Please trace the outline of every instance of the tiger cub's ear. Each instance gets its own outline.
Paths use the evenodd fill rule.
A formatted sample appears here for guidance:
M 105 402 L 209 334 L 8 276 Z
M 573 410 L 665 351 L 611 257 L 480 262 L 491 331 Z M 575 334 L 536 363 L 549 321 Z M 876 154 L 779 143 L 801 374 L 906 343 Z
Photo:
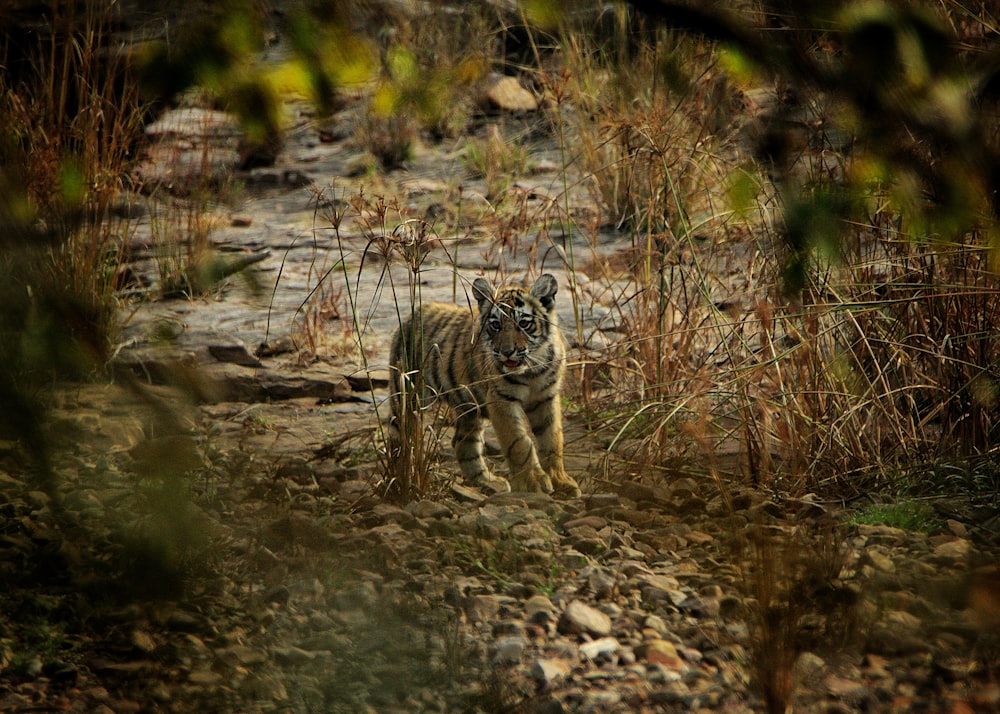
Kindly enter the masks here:
M 551 309 L 556 294 L 558 290 L 558 284 L 555 278 L 550 274 L 545 273 L 541 275 L 536 281 L 531 289 L 531 294 L 538 299 L 546 309 Z
M 475 279 L 472 286 L 473 290 L 473 294 L 481 311 L 485 311 L 488 306 L 492 306 L 494 295 L 494 287 L 484 278 L 480 277 Z

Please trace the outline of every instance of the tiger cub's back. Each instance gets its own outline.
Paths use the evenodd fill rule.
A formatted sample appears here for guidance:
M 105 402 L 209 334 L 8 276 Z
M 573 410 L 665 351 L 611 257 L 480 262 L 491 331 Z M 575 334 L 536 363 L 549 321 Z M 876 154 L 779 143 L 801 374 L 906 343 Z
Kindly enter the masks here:
M 453 304 L 430 303 L 419 308 L 404 321 L 394 337 L 390 356 L 393 397 L 402 395 L 402 378 L 407 377 L 410 382 L 423 382 L 425 391 L 452 401 L 450 395 L 464 385 L 472 385 L 477 403 L 485 402 L 485 393 L 482 387 L 482 368 L 473 354 L 476 340 L 475 316 L 470 309 Z M 413 379 L 419 370 L 420 380 Z M 393 410 L 400 405 L 394 403 Z

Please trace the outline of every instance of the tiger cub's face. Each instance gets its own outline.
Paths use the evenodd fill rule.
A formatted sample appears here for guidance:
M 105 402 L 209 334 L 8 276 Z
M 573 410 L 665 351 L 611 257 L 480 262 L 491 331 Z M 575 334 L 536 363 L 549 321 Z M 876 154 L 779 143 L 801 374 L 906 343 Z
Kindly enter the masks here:
M 554 277 L 548 274 L 542 274 L 529 291 L 522 287 L 509 287 L 496 292 L 489 282 L 482 278 L 476 279 L 473 284 L 473 291 L 478 302 L 480 314 L 480 338 L 485 340 L 500 373 L 522 372 L 526 373 L 539 372 L 547 368 L 555 356 L 551 349 L 543 349 L 551 344 L 551 332 L 557 329 L 554 308 L 554 299 L 558 286 Z

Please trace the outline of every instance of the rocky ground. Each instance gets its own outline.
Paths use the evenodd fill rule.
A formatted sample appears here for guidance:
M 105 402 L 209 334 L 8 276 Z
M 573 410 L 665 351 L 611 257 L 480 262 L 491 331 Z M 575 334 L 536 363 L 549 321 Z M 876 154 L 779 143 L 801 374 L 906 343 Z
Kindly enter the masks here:
M 59 506 L 27 476 L 8 468 L 17 445 L 2 444 L 0 566 L 0 711 L 576 712 L 757 711 L 786 694 L 796 711 L 1000 711 L 996 666 L 1000 645 L 996 515 L 940 503 L 941 526 L 931 535 L 878 526 L 848 526 L 836 507 L 691 473 L 651 480 L 616 463 L 603 442 L 589 435 L 580 405 L 569 405 L 570 466 L 585 494 L 569 501 L 533 494 L 487 494 L 456 484 L 446 448 L 439 477 L 424 498 L 400 507 L 383 497 L 376 410 L 384 401 L 387 343 L 410 284 L 404 267 L 386 268 L 369 241 L 381 198 L 390 206 L 389 225 L 417 217 L 451 227 L 420 270 L 424 299 L 463 299 L 453 266 L 468 279 L 481 270 L 520 278 L 529 265 L 559 276 L 563 319 L 575 350 L 598 350 L 615 335 L 610 298 L 562 262 L 567 250 L 605 261 L 622 246 L 613 231 L 582 235 L 518 234 L 515 220 L 486 201 L 483 183 L 464 169 L 457 144 L 421 145 L 406 170 L 382 178 L 358 172 L 358 150 L 349 139 L 361 108 L 358 99 L 321 123 L 303 105 L 291 104 L 289 139 L 274 166 L 239 171 L 239 137 L 229 117 L 194 106 L 163 117 L 150 130 L 152 145 L 143 185 L 158 188 L 139 211 L 127 289 L 145 297 L 127 319 L 111 385 L 68 385 L 54 397 L 52 434 L 58 441 Z M 254 265 L 256 278 L 241 283 L 242 271 L 200 295 L 155 297 L 170 256 L 163 236 L 203 228 L 214 265 Z M 557 149 L 541 141 L 515 187 L 522 215 L 542 215 L 562 189 L 578 185 L 557 169 Z M 722 275 L 719 291 L 736 291 L 749 246 L 707 243 L 704 258 Z M 182 186 L 206 174 L 239 179 L 214 185 L 212 201 L 193 201 Z M 533 121 L 494 109 L 489 122 L 527 134 Z M 574 220 L 585 222 L 589 201 L 572 190 Z M 334 269 L 315 302 L 306 301 L 321 274 Z M 336 232 L 330 224 L 342 209 L 347 217 Z
M 68 533 L 55 529 L 49 499 L 11 474 L 3 473 L 5 528 L 3 538 L 5 667 L 0 685 L 2 711 L 676 711 L 763 711 L 762 686 L 793 687 L 796 711 L 997 711 L 1000 692 L 994 680 L 997 649 L 996 571 L 969 569 L 995 562 L 995 549 L 955 519 L 933 536 L 880 526 L 844 527 L 837 512 L 810 499 L 784 499 L 686 477 L 655 487 L 625 478 L 611 485 L 584 478 L 586 495 L 566 502 L 534 494 L 485 495 L 458 485 L 436 487 L 428 497 L 401 507 L 379 498 L 371 476 L 376 468 L 339 440 L 338 422 L 371 408 L 362 402 L 338 413 L 310 398 L 203 405 L 190 415 L 201 425 L 196 434 L 141 442 L 136 405 L 114 387 L 84 387 L 64 397 L 60 427 L 75 445 L 59 472 L 71 519 L 103 543 L 147 535 L 147 550 L 135 546 L 121 562 L 94 562 Z M 137 477 L 159 459 L 175 463 L 187 454 L 192 468 L 183 484 L 190 498 L 172 499 Z M 152 547 L 183 547 L 189 556 L 178 563 Z

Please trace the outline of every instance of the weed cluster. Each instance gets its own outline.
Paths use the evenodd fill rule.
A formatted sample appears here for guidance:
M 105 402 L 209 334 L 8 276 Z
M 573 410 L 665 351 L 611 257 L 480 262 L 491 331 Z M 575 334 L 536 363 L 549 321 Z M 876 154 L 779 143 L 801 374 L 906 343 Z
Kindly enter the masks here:
M 444 250 L 441 242 L 424 221 L 405 217 L 398 202 L 388 200 L 381 196 L 369 197 L 362 192 L 351 197 L 349 202 L 329 197 L 327 191 L 319 189 L 316 196 L 316 230 L 332 230 L 339 255 L 338 263 L 318 276 L 311 297 L 331 289 L 341 296 L 347 311 L 342 318 L 362 357 L 365 373 L 371 373 L 368 357 L 371 351 L 366 344 L 370 314 L 362 311 L 360 284 L 366 260 L 376 260 L 381 267 L 374 291 L 377 296 L 387 287 L 396 310 L 396 323 L 399 328 L 406 322 L 418 320 L 422 296 L 421 292 L 423 263 L 434 250 Z M 396 446 L 383 452 L 387 494 L 406 503 L 429 491 L 441 442 L 434 418 L 443 406 L 436 401 L 426 399 L 420 366 L 416 365 L 394 376 L 394 383 L 398 381 L 402 408 L 394 426 L 399 438 L 391 440 Z M 348 217 L 357 222 L 365 242 L 355 278 L 350 273 L 354 257 L 345 242 L 341 227 Z M 378 421 L 377 430 L 382 443 L 390 443 L 385 421 Z M 405 277 L 401 279 L 392 267 L 400 263 L 406 268 Z M 332 287 L 334 276 L 342 278 L 344 288 Z M 373 386 L 372 401 L 377 404 Z
M 501 198 L 511 186 L 512 181 L 518 174 L 523 173 L 527 165 L 527 153 L 526 148 L 505 140 L 496 124 L 488 126 L 485 138 L 471 138 L 467 145 L 465 159 L 473 174 L 482 177 L 485 183 L 487 200 L 494 202 Z
M 118 199 L 141 125 L 142 107 L 130 70 L 128 52 L 113 41 L 118 9 L 113 2 L 95 1 L 54 5 L 48 25 L 38 24 L 39 32 L 22 32 L 11 26 L 0 33 L 0 197 L 0 343 L 0 434 L 22 444 L 38 488 L 47 492 L 57 513 L 61 502 L 45 435 L 45 406 L 41 396 L 56 378 L 88 378 L 106 362 L 119 320 L 116 291 L 131 229 L 127 211 L 119 211 Z
M 857 593 L 843 584 L 840 578 L 846 565 L 845 554 L 836 527 L 796 528 L 789 533 L 761 522 L 750 526 L 743 543 L 745 550 L 736 557 L 742 568 L 741 579 L 744 589 L 745 614 L 753 643 L 751 665 L 754 682 L 768 712 L 780 713 L 790 710 L 796 686 L 796 663 L 803 652 L 818 650 L 834 654 L 853 643 L 861 625 Z
M 94 0 L 55 6 L 46 31 L 35 33 L 4 32 L 0 38 L 0 119 L 0 164 L 3 168 L 3 216 L 7 261 L 29 260 L 10 271 L 16 283 L 33 283 L 35 308 L 19 314 L 35 314 L 43 323 L 48 317 L 44 303 L 48 298 L 78 312 L 74 328 L 77 338 L 103 353 L 117 321 L 115 291 L 130 229 L 117 204 L 141 129 L 142 106 L 127 47 L 116 46 L 114 30 L 119 10 L 113 2 Z

